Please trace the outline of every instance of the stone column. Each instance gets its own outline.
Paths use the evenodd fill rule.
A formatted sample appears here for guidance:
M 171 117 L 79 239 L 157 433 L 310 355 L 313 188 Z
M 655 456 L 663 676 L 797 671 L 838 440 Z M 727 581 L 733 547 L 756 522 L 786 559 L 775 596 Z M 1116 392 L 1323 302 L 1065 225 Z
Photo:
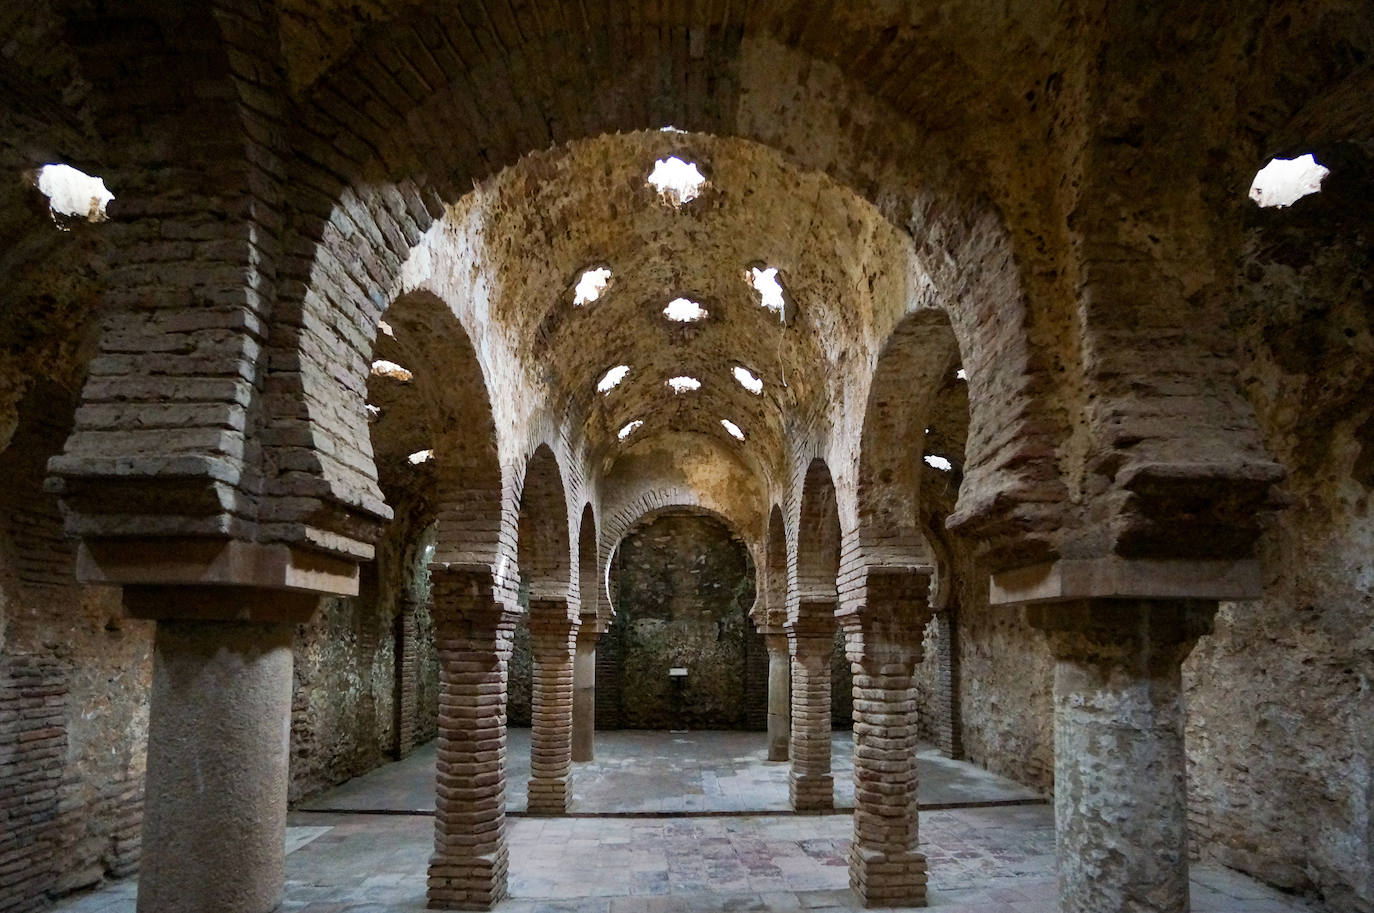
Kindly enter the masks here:
M 436 785 L 435 849 L 428 867 L 428 905 L 439 909 L 490 909 L 507 894 L 508 847 L 505 836 L 506 718 L 507 675 L 517 614 L 493 595 L 490 573 L 436 569 L 432 570 L 433 608 L 440 676 Z
M 1217 603 L 1209 601 L 1154 599 L 1084 599 L 1028 607 L 1028 620 L 1047 635 L 1054 657 L 1055 805 L 1061 910 L 1065 913 L 1100 913 L 1105 910 L 1145 913 L 1185 913 L 1189 908 L 1186 786 L 1181 665 L 1199 636 L 1209 632 Z
M 765 629 L 764 637 L 768 653 L 768 713 L 767 717 L 768 751 L 767 757 L 769 761 L 789 761 L 789 747 L 791 723 L 791 658 L 787 634 L 779 630 Z
M 927 569 L 883 568 L 867 572 L 865 604 L 840 618 L 845 634 L 846 652 L 853 674 L 855 808 L 849 869 L 851 888 L 866 907 L 925 906 L 927 868 L 925 855 L 918 851 L 918 770 L 916 756 L 918 729 L 915 669 L 922 660 L 922 633 L 932 613 L 928 606 L 929 574 Z
M 571 756 L 573 762 L 585 762 L 594 760 L 597 645 L 603 630 L 594 616 L 585 616 L 578 629 L 574 665 L 574 694 L 572 714 L 573 724 Z
M 283 893 L 294 625 L 311 617 L 319 596 L 242 587 L 130 586 L 123 595 L 131 616 L 157 619 L 149 723 L 141 866 L 137 902 L 138 913 L 173 913 L 187 910 L 263 913 L 277 909 Z
M 418 692 L 417 679 L 419 672 L 417 659 L 418 637 L 416 614 L 418 609 L 414 594 L 407 590 L 400 596 L 395 625 L 395 664 L 394 711 L 395 754 L 398 759 L 404 758 L 415 748 L 417 740 Z
M 568 615 L 566 602 L 562 600 L 530 600 L 530 628 L 533 659 L 531 698 L 531 776 L 528 787 L 528 813 L 539 815 L 558 815 L 566 812 L 571 793 L 572 729 L 574 658 L 578 627 L 577 621 Z
M 789 778 L 789 794 L 792 807 L 795 811 L 833 809 L 833 777 L 831 771 L 831 663 L 834 646 L 833 613 L 835 602 L 831 600 L 821 605 L 805 607 L 818 613 L 813 617 L 804 615 L 800 621 L 787 623 L 787 633 L 791 658 L 791 723 L 789 751 L 792 766 Z

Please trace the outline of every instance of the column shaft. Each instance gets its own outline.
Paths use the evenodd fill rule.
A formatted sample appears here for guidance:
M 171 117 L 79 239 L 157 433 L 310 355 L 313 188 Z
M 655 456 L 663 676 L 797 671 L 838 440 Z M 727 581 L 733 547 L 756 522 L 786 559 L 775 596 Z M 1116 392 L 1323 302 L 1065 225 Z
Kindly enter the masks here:
M 768 653 L 768 705 L 767 724 L 769 761 L 787 761 L 789 757 L 789 747 L 791 723 L 791 658 L 786 634 L 769 633 L 764 635 Z
M 533 659 L 531 725 L 531 776 L 528 787 L 528 811 L 532 814 L 556 815 L 566 813 L 570 796 L 574 663 L 577 623 L 568 617 L 565 603 L 561 601 L 531 601 L 530 628 Z
M 1216 603 L 1184 601 L 1095 599 L 1030 608 L 1029 619 L 1046 633 L 1056 661 L 1054 695 L 1056 833 L 1062 913 L 1185 913 L 1189 907 L 1186 791 L 1181 664 L 1198 636 L 1209 631 Z
M 492 597 L 489 574 L 433 573 L 434 611 L 439 669 L 439 731 L 437 744 L 435 850 L 428 867 L 428 904 L 433 909 L 490 909 L 507 894 L 508 847 L 505 836 L 506 718 L 507 679 L 516 615 Z
M 600 635 L 593 618 L 583 622 L 578 632 L 574 665 L 573 728 L 571 754 L 573 762 L 586 762 L 594 759 L 597 645 Z
M 846 653 L 852 669 L 855 798 L 854 833 L 850 856 L 850 888 L 867 907 L 926 906 L 927 861 L 919 851 L 918 784 L 917 748 L 919 727 L 915 672 L 923 657 L 923 631 L 932 614 L 928 604 L 930 568 L 919 566 L 870 568 L 865 575 L 865 604 L 840 618 L 845 633 Z
M 267 913 L 277 908 L 282 898 L 293 655 L 293 626 L 285 623 L 160 620 L 156 630 L 147 756 L 146 793 L 137 910 L 141 913 L 180 913 L 199 910 L 220 913 Z
M 398 759 L 406 757 L 416 746 L 418 723 L 418 696 L 417 677 L 419 673 L 417 654 L 418 649 L 417 608 L 414 597 L 408 592 L 401 597 L 395 624 L 395 753 Z
M 789 778 L 789 793 L 792 807 L 795 811 L 833 809 L 833 777 L 831 771 L 831 662 L 834 644 L 833 633 L 789 627 L 788 635 L 791 654 L 791 723 L 789 751 L 792 766 Z

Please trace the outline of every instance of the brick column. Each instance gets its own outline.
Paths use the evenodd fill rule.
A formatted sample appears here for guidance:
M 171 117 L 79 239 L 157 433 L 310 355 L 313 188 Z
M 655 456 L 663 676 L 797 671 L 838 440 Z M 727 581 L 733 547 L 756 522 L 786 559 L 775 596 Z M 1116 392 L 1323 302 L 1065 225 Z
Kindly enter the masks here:
M 212 910 L 227 913 L 268 913 L 280 905 L 284 884 L 284 845 L 287 802 L 289 722 L 292 690 L 294 624 L 307 620 L 318 605 L 319 596 L 246 587 L 126 586 L 123 599 L 130 616 L 157 619 L 148 737 L 145 811 L 137 905 L 138 913 L 179 913 L 186 910 Z
M 922 568 L 880 568 L 866 572 L 864 605 L 840 618 L 853 675 L 855 810 L 850 859 L 850 887 L 867 907 L 924 906 L 926 902 L 927 860 L 918 850 L 918 772 L 916 756 L 918 729 L 915 667 L 921 662 L 923 630 L 932 613 L 928 606 L 929 570 Z
M 414 594 L 407 590 L 401 594 L 395 623 L 394 752 L 398 759 L 406 757 L 416 746 L 417 736 L 418 695 L 417 678 L 419 672 L 417 659 L 418 641 L 416 614 L 418 609 Z
M 935 655 L 929 658 L 935 662 L 935 689 L 933 697 L 935 708 L 935 719 L 930 721 L 930 727 L 939 748 L 945 756 L 955 760 L 962 759 L 963 754 L 958 677 L 958 659 L 956 635 L 956 619 L 952 610 L 946 609 L 934 615 Z
M 433 606 L 440 677 L 436 793 L 435 848 L 428 867 L 428 906 L 441 909 L 490 909 L 507 894 L 508 848 L 505 837 L 505 789 L 507 672 L 517 614 L 493 596 L 490 573 L 437 569 L 432 570 Z
M 1055 808 L 1061 910 L 1065 913 L 1099 913 L 1106 910 L 1183 913 L 1189 909 L 1187 815 L 1181 665 L 1199 636 L 1210 632 L 1216 605 L 1215 601 L 1098 598 L 1031 606 L 1027 611 L 1030 623 L 1046 633 L 1054 656 Z
M 531 776 L 528 787 L 528 813 L 540 815 L 558 815 L 566 812 L 571 793 L 572 727 L 574 660 L 578 623 L 568 615 L 567 604 L 565 600 L 530 600 L 530 628 L 533 659 L 531 726 Z
M 791 724 L 791 658 L 787 634 L 779 629 L 768 628 L 763 631 L 768 657 L 768 707 L 767 724 L 769 761 L 787 761 L 789 757 L 789 747 Z
M 833 610 L 836 602 L 832 599 L 817 605 L 803 606 L 808 612 L 798 622 L 788 622 L 787 633 L 791 658 L 791 725 L 789 751 L 792 766 L 789 778 L 789 794 L 792 807 L 795 811 L 833 809 L 833 777 L 831 771 L 831 664 L 834 646 Z
M 574 694 L 572 714 L 573 726 L 571 752 L 571 759 L 575 762 L 585 762 L 594 760 L 597 646 L 604 629 L 595 616 L 584 616 L 578 629 L 574 665 Z

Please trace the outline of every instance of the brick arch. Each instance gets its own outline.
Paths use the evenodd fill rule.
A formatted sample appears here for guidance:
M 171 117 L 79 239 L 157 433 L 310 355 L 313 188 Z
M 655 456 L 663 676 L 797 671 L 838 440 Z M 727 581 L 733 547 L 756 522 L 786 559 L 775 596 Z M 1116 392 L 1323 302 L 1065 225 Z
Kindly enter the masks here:
M 780 505 L 774 504 L 770 513 L 764 548 L 763 576 L 763 623 L 779 628 L 786 622 L 788 589 L 787 580 L 787 540 L 785 520 Z
M 503 507 L 503 491 L 511 484 L 499 458 L 499 443 L 486 371 L 466 329 L 450 304 L 428 290 L 418 289 L 399 296 L 383 314 L 394 336 L 379 338 L 378 352 L 394 349 L 405 359 L 399 363 L 414 375 L 410 384 L 429 432 L 432 450 L 437 525 L 434 562 L 456 570 L 488 572 L 500 583 L 504 570 L 516 557 L 503 543 L 502 529 L 514 532 L 514 520 Z
M 841 530 L 835 485 L 828 466 L 823 458 L 815 457 L 809 464 L 802 482 L 796 538 L 795 563 L 795 585 L 789 595 L 789 618 L 799 611 L 805 612 L 807 600 L 832 601 L 836 599 L 841 550 Z
M 960 304 L 954 323 L 968 360 L 991 386 L 1012 393 L 979 401 L 971 475 L 992 474 L 976 491 L 1025 491 L 1018 479 L 1032 464 L 1053 466 L 1062 416 L 1039 403 L 1045 387 L 1020 382 L 1040 356 L 1029 340 L 1028 318 L 1009 236 L 995 207 L 940 154 L 912 155 L 922 142 L 920 132 L 842 71 L 763 34 L 749 38 L 731 29 L 707 31 L 705 55 L 679 59 L 655 43 L 633 43 L 623 66 L 589 70 L 586 91 L 550 85 L 558 109 L 578 112 L 572 120 L 539 120 L 537 129 L 502 106 L 502 98 L 474 98 L 470 72 L 460 63 L 437 68 L 435 90 L 398 87 L 392 74 L 406 69 L 399 57 L 444 38 L 453 24 L 423 12 L 397 21 L 407 40 L 392 46 L 380 38 L 316 88 L 301 110 L 303 183 L 321 190 L 293 223 L 304 255 L 286 266 L 297 294 L 284 298 L 280 318 L 286 326 L 336 325 L 343 290 L 385 285 L 398 275 L 409 248 L 476 179 L 519 161 L 529 150 L 612 131 L 662 127 L 661 116 L 621 81 L 626 72 L 690 69 L 718 89 L 730 81 L 705 79 L 708 68 L 733 65 L 762 85 L 793 81 L 806 104 L 753 109 L 770 95 L 720 89 L 725 95 L 677 109 L 676 126 L 763 143 L 798 167 L 821 170 L 874 204 L 893 223 L 924 240 L 938 235 L 940 244 L 917 254 L 941 266 L 930 273 L 943 298 Z M 1049 498 L 1023 504 L 1014 496 L 970 504 L 963 521 L 975 525 L 1008 511 L 1034 514 L 1061 508 Z M 332 102 L 345 89 L 367 115 L 351 116 Z M 552 59 L 565 52 L 556 44 L 518 49 Z M 304 364 L 298 382 L 308 386 L 325 366 Z M 484 122 L 474 106 L 486 102 L 500 115 Z M 824 133 L 834 141 L 797 143 L 794 136 Z M 954 268 L 964 249 L 978 269 Z M 289 331 L 280 338 L 289 351 L 297 346 Z M 318 414 L 311 420 L 337 424 L 337 416 Z M 876 134 L 865 125 L 873 122 L 891 129 Z M 366 295 L 352 295 L 365 312 Z
M 857 511 L 854 547 L 845 547 L 844 602 L 859 606 L 865 599 L 863 580 L 869 570 L 882 567 L 926 567 L 934 560 L 921 516 L 921 487 L 925 433 L 931 414 L 932 400 L 941 383 L 959 364 L 958 348 L 946 314 L 941 310 L 925 309 L 909 313 L 885 341 L 871 380 L 863 420 L 855 495 Z
M 583 509 L 579 523 L 578 546 L 578 589 L 579 611 L 581 615 L 595 617 L 599 615 L 598 558 L 598 543 L 597 520 L 592 505 L 589 501 Z
M 616 596 L 609 585 L 609 578 L 621 541 L 634 530 L 651 522 L 661 516 L 677 511 L 687 512 L 715 519 L 744 543 L 750 566 L 755 570 L 755 599 L 748 612 L 751 619 L 755 618 L 764 597 L 758 571 L 760 567 L 757 544 L 745 534 L 737 516 L 724 505 L 686 489 L 661 489 L 642 496 L 616 514 L 607 527 L 607 535 L 603 536 L 605 577 L 608 584 L 604 591 L 606 607 L 603 617 L 608 619 L 615 614 L 614 601 Z
M 522 578 L 527 579 L 531 601 L 545 599 L 564 599 L 572 596 L 571 543 L 569 528 L 568 505 L 562 471 L 552 449 L 546 444 L 541 444 L 527 462 L 519 496 L 518 547 L 518 562 Z

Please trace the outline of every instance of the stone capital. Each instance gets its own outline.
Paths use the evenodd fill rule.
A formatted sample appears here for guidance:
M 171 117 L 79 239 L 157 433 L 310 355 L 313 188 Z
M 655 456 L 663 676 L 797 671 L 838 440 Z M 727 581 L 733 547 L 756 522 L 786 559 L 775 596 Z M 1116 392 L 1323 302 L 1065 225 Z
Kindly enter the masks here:
M 1128 599 L 1083 599 L 1054 603 L 1035 604 L 1026 608 L 1028 623 L 1045 633 L 1056 659 L 1103 665 L 1129 663 L 1151 673 L 1181 664 L 1201 636 L 1211 633 L 1217 605 L 1215 601 L 1197 600 Z
M 123 588 L 122 595 L 126 612 L 130 617 L 163 621 L 202 621 L 293 624 L 307 623 L 320 605 L 321 595 L 317 593 L 243 586 L 130 585 Z
M 1025 605 L 1087 599 L 1140 599 L 1233 601 L 1254 600 L 1261 597 L 1263 590 L 1259 562 L 1253 559 L 1237 560 L 1178 560 L 1130 559 L 1116 556 L 1098 558 L 1064 559 L 992 574 L 989 597 L 989 605 Z
M 266 544 L 232 539 L 186 538 L 89 539 L 80 543 L 75 572 L 80 582 L 97 585 L 144 586 L 236 587 L 294 591 L 311 594 L 353 596 L 358 594 L 359 562 L 318 551 L 284 544 Z

